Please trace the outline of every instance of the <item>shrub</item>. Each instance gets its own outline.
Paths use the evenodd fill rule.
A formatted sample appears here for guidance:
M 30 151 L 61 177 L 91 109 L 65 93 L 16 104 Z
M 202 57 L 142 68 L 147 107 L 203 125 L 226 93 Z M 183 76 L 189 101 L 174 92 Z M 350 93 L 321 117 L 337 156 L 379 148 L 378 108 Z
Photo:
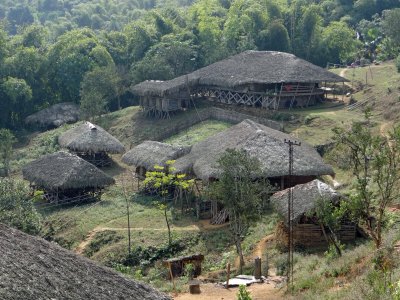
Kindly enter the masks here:
M 240 285 L 239 287 L 239 291 L 237 295 L 237 300 L 252 300 L 252 299 L 249 292 L 246 290 L 246 286 L 244 285 Z

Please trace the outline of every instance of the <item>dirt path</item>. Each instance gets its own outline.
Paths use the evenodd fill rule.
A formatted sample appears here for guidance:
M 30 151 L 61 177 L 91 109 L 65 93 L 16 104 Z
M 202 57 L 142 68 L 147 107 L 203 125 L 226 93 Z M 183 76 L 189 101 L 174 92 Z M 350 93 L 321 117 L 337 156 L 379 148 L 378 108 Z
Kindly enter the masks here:
M 173 299 L 182 300 L 237 300 L 238 287 L 234 288 L 226 289 L 220 286 L 216 285 L 212 283 L 207 283 L 200 286 L 201 290 L 201 294 L 195 294 L 183 293 L 173 297 Z M 254 284 L 246 288 L 250 293 L 253 300 L 273 300 L 284 299 L 282 290 L 277 289 L 273 283 L 265 283 L 261 284 Z
M 348 68 L 345 68 L 341 70 L 339 75 L 342 77 L 346 77 L 345 76 L 347 69 Z

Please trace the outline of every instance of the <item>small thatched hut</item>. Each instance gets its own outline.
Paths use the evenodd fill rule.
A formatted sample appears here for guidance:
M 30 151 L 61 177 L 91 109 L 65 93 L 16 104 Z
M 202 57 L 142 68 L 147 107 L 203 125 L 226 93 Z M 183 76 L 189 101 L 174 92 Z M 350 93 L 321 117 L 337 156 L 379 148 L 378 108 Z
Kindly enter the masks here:
M 260 162 L 264 177 L 269 179 L 272 183 L 279 184 L 282 188 L 287 187 L 288 183 L 287 179 L 289 167 L 289 162 L 288 145 L 284 143 L 284 139 L 293 139 L 293 137 L 285 133 L 270 128 L 250 120 L 246 120 L 212 136 L 192 146 L 191 151 L 186 155 L 178 159 L 175 164 L 177 171 L 182 173 L 191 174 L 195 177 L 207 181 L 219 178 L 219 171 L 217 167 L 217 161 L 227 149 L 240 149 L 244 150 L 250 154 L 250 156 L 258 158 Z M 292 184 L 296 184 L 308 182 L 321 175 L 334 175 L 332 167 L 324 163 L 321 157 L 314 148 L 303 142 L 300 147 L 296 147 L 294 153 L 293 175 Z
M 67 131 L 59 137 L 58 141 L 61 147 L 68 149 L 89 162 L 99 167 L 110 165 L 111 160 L 107 154 L 123 153 L 125 149 L 121 142 L 102 128 L 89 122 L 86 122 Z
M 95 166 L 75 155 L 62 151 L 56 153 L 46 155 L 28 164 L 22 169 L 23 177 L 31 183 L 31 187 L 35 190 L 44 190 L 46 199 L 50 202 L 60 203 L 75 202 L 91 199 L 99 199 L 102 191 L 105 187 L 114 183 L 114 179 L 109 176 Z
M 64 103 L 58 103 L 40 111 L 29 116 L 25 119 L 25 123 L 29 125 L 38 125 L 39 127 L 50 128 L 58 127 L 64 124 L 69 123 L 76 123 L 79 119 L 79 106 L 74 103 L 66 102 Z
M 169 160 L 174 160 L 180 157 L 189 152 L 190 147 L 183 147 L 173 146 L 168 144 L 155 141 L 146 141 L 136 146 L 122 156 L 122 161 L 127 164 L 134 166 L 137 176 L 141 179 L 143 179 L 145 175 L 147 170 L 153 170 L 155 165 L 165 166 L 165 163 Z
M 140 95 L 140 104 L 146 113 L 162 117 L 168 115 L 170 111 L 182 110 L 187 107 L 187 100 L 201 96 L 216 101 L 229 104 L 238 104 L 273 109 L 299 107 L 311 105 L 324 98 L 324 91 L 321 85 L 325 83 L 340 82 L 346 82 L 346 79 L 288 53 L 272 51 L 255 51 L 249 50 L 220 61 L 183 76 L 167 81 L 145 81 L 132 87 L 133 93 Z
M 298 185 L 292 188 L 293 192 L 293 209 L 292 213 L 293 235 L 294 244 L 305 246 L 321 246 L 327 244 L 325 234 L 329 235 L 329 230 L 323 228 L 317 218 L 312 214 L 317 201 L 329 201 L 336 205 L 343 197 L 328 185 L 318 180 L 314 180 L 308 183 Z M 289 189 L 275 193 L 270 199 L 271 203 L 283 218 L 284 222 L 278 228 L 279 233 L 277 241 L 284 246 L 287 246 L 288 222 L 288 197 Z M 351 241 L 355 239 L 356 233 L 356 226 L 350 222 L 343 222 L 338 233 L 338 238 L 342 241 Z
M 111 269 L 100 266 L 90 260 L 75 254 L 57 245 L 40 238 L 28 235 L 18 230 L 0 224 L 0 299 L 72 299 L 76 300 L 85 299 L 101 300 L 106 299 L 113 300 L 121 299 L 144 300 L 170 300 L 170 297 L 145 284 L 124 277 Z

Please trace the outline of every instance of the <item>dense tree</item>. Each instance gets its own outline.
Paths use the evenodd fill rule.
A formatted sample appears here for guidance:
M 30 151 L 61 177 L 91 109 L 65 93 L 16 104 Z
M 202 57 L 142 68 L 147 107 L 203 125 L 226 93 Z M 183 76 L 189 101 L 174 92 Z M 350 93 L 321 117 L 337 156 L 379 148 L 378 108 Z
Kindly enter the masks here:
M 255 180 L 262 177 L 260 163 L 257 159 L 251 158 L 245 151 L 227 150 L 218 161 L 218 166 L 221 171 L 218 181 L 210 185 L 209 192 L 211 197 L 221 203 L 228 212 L 229 216 L 230 231 L 238 254 L 240 258 L 240 273 L 244 264 L 243 252 L 241 244 L 250 225 L 260 217 L 262 210 L 263 196 L 269 195 L 272 190 L 269 182 Z
M 105 47 L 101 45 L 95 33 L 88 29 L 80 29 L 71 31 L 59 37 L 57 41 L 51 48 L 48 54 L 48 62 L 49 83 L 59 101 L 70 101 L 79 102 L 79 91 L 81 82 L 85 73 L 96 67 L 106 67 L 114 64 L 111 56 Z
M 386 35 L 391 39 L 399 46 L 400 46 L 400 8 L 397 8 L 392 10 L 386 11 L 383 15 L 383 21 L 382 23 L 383 29 Z
M 323 34 L 324 42 L 329 52 L 329 61 L 337 63 L 341 62 L 345 63 L 349 61 L 355 57 L 359 46 L 359 42 L 355 38 L 355 34 L 354 30 L 350 29 L 345 23 L 341 22 L 332 22 L 329 26 L 324 29 Z
M 259 36 L 257 41 L 257 45 L 260 50 L 266 50 L 279 51 L 288 52 L 290 48 L 290 43 L 289 36 L 288 32 L 286 28 L 280 20 L 273 20 L 269 25 L 267 30 L 264 30 L 259 33 Z

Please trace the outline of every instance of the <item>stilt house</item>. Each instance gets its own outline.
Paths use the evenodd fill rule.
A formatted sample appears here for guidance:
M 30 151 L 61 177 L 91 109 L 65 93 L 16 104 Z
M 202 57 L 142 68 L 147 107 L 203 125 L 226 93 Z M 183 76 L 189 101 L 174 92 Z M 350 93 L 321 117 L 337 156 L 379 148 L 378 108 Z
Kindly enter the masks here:
M 122 156 L 122 161 L 127 164 L 135 167 L 135 172 L 139 179 L 144 179 L 145 175 L 148 170 L 154 170 L 154 165 L 165 166 L 166 162 L 170 160 L 174 160 L 180 157 L 189 152 L 190 147 L 179 147 L 173 146 L 168 144 L 155 141 L 146 141 L 136 146 Z
M 314 180 L 308 183 L 298 185 L 292 188 L 293 192 L 293 209 L 292 213 L 293 235 L 294 244 L 300 246 L 322 246 L 327 245 L 327 239 L 330 231 L 322 225 L 313 212 L 316 206 L 317 201 L 330 201 L 336 206 L 343 197 L 328 185 L 318 180 Z M 288 197 L 289 189 L 275 193 L 270 199 L 271 203 L 282 217 L 283 221 L 277 229 L 277 241 L 280 246 L 286 247 L 288 242 Z M 349 221 L 343 221 L 337 234 L 340 241 L 351 241 L 355 239 L 356 233 L 356 225 Z
M 98 300 L 118 300 L 122 299 L 141 300 L 172 300 L 169 296 L 158 291 L 146 284 L 127 278 L 109 268 L 98 265 L 94 261 L 87 259 L 61 247 L 55 243 L 49 242 L 41 238 L 29 235 L 0 223 L 0 299 L 64 299 L 85 300 L 89 299 Z
M 32 190 L 40 190 L 44 191 L 44 198 L 53 203 L 67 203 L 91 200 L 99 200 L 103 189 L 109 185 L 114 184 L 115 180 L 93 165 L 79 157 L 73 154 L 62 151 L 56 153 L 46 155 L 26 165 L 22 170 L 24 179 L 30 181 Z
M 327 83 L 347 82 L 348 80 L 333 73 L 288 53 L 272 51 L 255 51 L 249 50 L 197 70 L 189 74 L 166 81 L 146 81 L 133 86 L 132 91 L 140 97 L 140 105 L 147 114 L 162 117 L 169 116 L 170 112 L 186 109 L 190 99 L 195 99 L 199 97 L 205 97 L 210 100 L 230 104 L 244 105 L 276 110 L 282 108 L 306 107 L 324 99 L 325 92 L 323 88 Z
M 86 122 L 67 131 L 58 138 L 60 146 L 69 150 L 89 162 L 99 167 L 107 166 L 111 164 L 111 160 L 108 154 L 124 153 L 125 149 L 121 142 L 102 128 L 89 122 Z

